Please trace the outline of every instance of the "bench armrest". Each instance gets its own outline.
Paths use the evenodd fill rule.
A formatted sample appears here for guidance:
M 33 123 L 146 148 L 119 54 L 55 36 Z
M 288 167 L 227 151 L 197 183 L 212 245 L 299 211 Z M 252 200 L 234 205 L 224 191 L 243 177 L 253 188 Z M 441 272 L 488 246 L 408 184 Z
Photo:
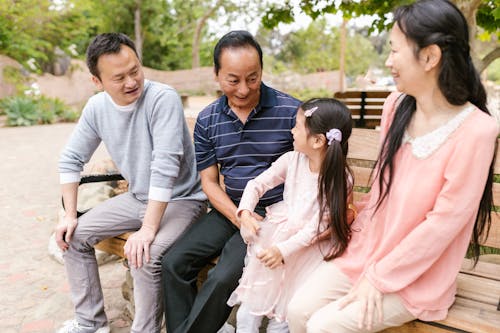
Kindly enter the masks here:
M 102 182 L 115 181 L 124 180 L 124 177 L 120 174 L 99 174 L 95 175 L 86 175 L 82 176 L 81 181 L 80 179 L 79 185 L 91 183 Z M 84 210 L 86 211 L 77 211 L 77 217 L 79 217 L 88 211 L 89 210 Z M 62 197 L 61 199 L 62 203 L 62 207 L 64 208 L 64 201 Z

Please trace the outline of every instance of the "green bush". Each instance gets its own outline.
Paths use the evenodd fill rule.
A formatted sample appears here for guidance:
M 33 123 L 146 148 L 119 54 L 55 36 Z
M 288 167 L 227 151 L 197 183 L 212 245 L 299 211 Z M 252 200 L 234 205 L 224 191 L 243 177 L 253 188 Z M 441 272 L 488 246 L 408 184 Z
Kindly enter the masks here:
M 326 89 L 319 89 L 315 90 L 307 89 L 303 89 L 305 90 L 295 91 L 289 91 L 288 93 L 294 97 L 302 101 L 305 101 L 312 98 L 331 97 L 333 97 L 333 92 Z
M 7 122 L 5 123 L 9 126 L 28 126 L 32 125 L 37 124 L 39 118 L 36 104 L 30 98 L 22 96 L 17 96 L 8 98 L 2 100 L 0 106 L 4 111 L 7 117 Z
M 56 122 L 72 122 L 77 120 L 79 115 L 73 110 L 58 99 L 49 98 L 44 96 L 34 96 L 18 95 L 0 100 L 0 108 L 7 117 L 6 122 L 7 126 L 28 126 L 38 124 L 50 124 Z

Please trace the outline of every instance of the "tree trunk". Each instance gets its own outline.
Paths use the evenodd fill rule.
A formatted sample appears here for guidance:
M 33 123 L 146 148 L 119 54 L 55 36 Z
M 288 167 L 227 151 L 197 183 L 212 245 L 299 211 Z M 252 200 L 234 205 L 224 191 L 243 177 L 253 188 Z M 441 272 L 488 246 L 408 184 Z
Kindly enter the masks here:
M 340 31 L 340 47 L 339 68 L 339 91 L 343 92 L 345 89 L 345 83 L 344 85 L 345 77 L 345 65 L 346 43 L 346 27 L 348 19 L 344 18 L 343 19 Z
M 137 53 L 140 59 L 142 60 L 142 54 L 143 44 L 142 35 L 141 14 L 141 0 L 136 0 L 136 5 L 134 13 L 134 25 L 135 41 L 135 45 Z
M 192 68 L 200 68 L 200 63 L 199 52 L 202 30 L 207 21 L 210 17 L 222 4 L 224 0 L 218 0 L 216 4 L 205 13 L 197 22 L 193 38 L 192 47 Z
M 467 21 L 469 29 L 469 35 L 471 52 L 471 56 L 476 68 L 479 73 L 483 72 L 494 60 L 500 57 L 500 47 L 496 47 L 485 56 L 481 59 L 478 53 L 478 40 L 476 37 L 478 30 L 476 16 L 478 8 L 481 4 L 482 0 L 454 0 L 454 2 L 461 11 L 465 17 Z

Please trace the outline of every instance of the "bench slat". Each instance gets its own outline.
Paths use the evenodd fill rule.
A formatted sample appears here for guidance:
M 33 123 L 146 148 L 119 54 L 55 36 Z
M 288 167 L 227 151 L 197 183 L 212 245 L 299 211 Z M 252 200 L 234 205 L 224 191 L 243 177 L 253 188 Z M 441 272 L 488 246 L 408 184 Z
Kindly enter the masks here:
M 494 205 L 496 206 L 500 206 L 500 183 L 494 183 L 493 186 L 493 190 L 492 188 L 493 193 L 493 197 Z M 500 154 L 499 157 L 498 159 L 500 159 Z
M 463 261 L 462 266 L 460 271 L 464 274 L 466 274 L 483 277 L 493 280 L 500 281 L 500 265 L 492 263 L 482 261 L 478 261 L 475 267 L 473 267 L 473 260 L 464 258 Z
M 496 306 L 490 306 L 479 302 L 466 299 L 461 297 L 457 297 L 456 301 L 449 311 L 448 316 L 445 320 L 437 322 L 443 325 L 460 329 L 467 332 L 488 333 L 498 333 L 500 326 L 500 312 L 496 310 Z
M 113 254 L 114 254 L 123 258 L 125 257 L 123 248 L 131 232 L 128 232 L 121 235 L 114 237 L 106 239 L 102 241 L 95 245 L 95 248 L 99 249 L 99 250 Z
M 500 283 L 497 281 L 483 277 L 460 273 L 458 274 L 457 281 L 457 296 L 482 303 L 486 305 L 491 305 L 493 309 L 498 305 L 500 294 Z M 500 312 L 498 314 L 500 317 Z
M 365 187 L 370 187 L 370 177 L 372 169 L 371 168 L 367 168 L 356 166 L 351 166 L 351 169 L 353 173 L 354 177 L 354 186 Z
M 496 248 L 500 249 L 500 214 L 498 213 L 492 212 L 491 219 L 492 217 L 492 221 L 489 233 L 488 238 L 485 242 L 481 242 L 481 244 L 487 246 Z
M 379 131 L 372 130 L 368 129 L 354 128 L 353 129 L 351 136 L 349 139 L 349 147 L 348 158 L 352 160 L 370 161 L 373 162 L 377 160 L 379 148 L 379 139 L 380 135 Z
M 396 327 L 391 328 L 383 330 L 382 333 L 437 333 L 441 333 L 458 332 L 452 329 L 448 329 L 432 325 L 430 323 L 419 321 L 412 321 L 402 326 Z
M 392 91 L 380 90 L 367 90 L 369 91 L 365 91 L 366 97 L 367 99 L 376 98 L 380 98 L 385 99 L 391 92 Z M 336 92 L 333 97 L 340 99 L 353 98 L 357 98 L 361 99 L 361 91 L 345 91 L 341 92 Z

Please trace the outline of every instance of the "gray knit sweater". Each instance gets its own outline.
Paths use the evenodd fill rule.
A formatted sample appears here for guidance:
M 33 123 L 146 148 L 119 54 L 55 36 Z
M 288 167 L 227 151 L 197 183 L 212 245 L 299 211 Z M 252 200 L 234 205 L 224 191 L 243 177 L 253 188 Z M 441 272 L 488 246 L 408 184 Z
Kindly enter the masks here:
M 88 161 L 102 140 L 119 171 L 129 183 L 129 191 L 135 195 L 137 199 L 144 201 L 151 199 L 164 202 L 186 199 L 207 200 L 202 190 L 196 168 L 193 144 L 185 120 L 181 101 L 174 89 L 164 84 L 146 80 L 143 93 L 134 106 L 130 106 L 128 110 L 115 104 L 107 93 L 101 92 L 91 97 L 84 108 L 80 119 L 60 157 L 59 168 L 61 183 L 78 182 L 84 165 Z

